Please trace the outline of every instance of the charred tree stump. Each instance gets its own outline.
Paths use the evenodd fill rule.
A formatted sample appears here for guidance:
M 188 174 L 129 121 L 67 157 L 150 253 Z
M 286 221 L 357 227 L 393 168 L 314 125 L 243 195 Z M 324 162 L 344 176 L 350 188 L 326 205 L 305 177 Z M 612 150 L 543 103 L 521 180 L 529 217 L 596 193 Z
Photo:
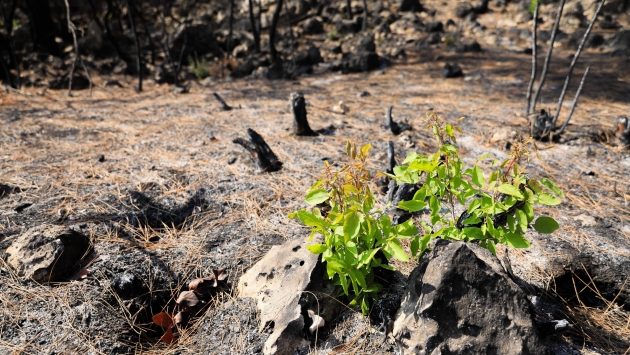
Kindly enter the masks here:
M 396 165 L 395 155 L 394 142 L 390 141 L 388 143 L 388 167 L 386 172 L 393 175 L 393 170 Z M 387 194 L 389 187 L 391 179 L 386 176 L 377 181 L 376 183 L 380 192 L 383 194 Z
M 305 100 L 303 94 L 299 94 L 292 94 L 291 104 L 294 116 L 294 123 L 293 127 L 294 133 L 298 136 L 315 136 L 320 135 L 311 129 L 308 122 L 307 118 L 307 114 Z
M 393 120 L 392 114 L 393 106 L 390 106 L 387 111 L 385 124 L 383 127 L 386 129 L 390 129 L 393 134 L 397 135 L 407 130 L 411 130 L 413 128 L 409 124 L 402 122 L 399 123 Z
M 623 117 L 618 119 L 616 135 L 622 145 L 626 146 L 630 146 L 630 116 L 628 117 Z
M 551 133 L 552 129 L 553 116 L 551 115 L 542 108 L 539 115 L 535 117 L 532 123 L 531 129 L 532 137 L 537 140 L 548 139 Z
M 233 109 L 233 108 L 226 103 L 217 93 L 213 93 L 214 96 L 217 100 L 222 106 L 222 110 L 225 111 L 229 111 Z
M 280 161 L 260 135 L 252 129 L 248 129 L 247 132 L 249 136 L 249 140 L 242 138 L 237 138 L 233 140 L 233 142 L 242 146 L 250 153 L 252 161 L 256 164 L 260 172 L 273 172 L 281 169 L 283 163 Z
M 412 200 L 415 194 L 419 190 L 419 186 L 415 184 L 410 184 L 404 183 L 397 185 L 395 180 L 391 180 L 389 184 L 389 189 L 387 199 L 391 204 L 392 207 L 395 208 L 395 214 L 392 219 L 392 225 L 403 223 L 411 218 L 412 213 L 397 208 L 398 204 L 402 201 Z

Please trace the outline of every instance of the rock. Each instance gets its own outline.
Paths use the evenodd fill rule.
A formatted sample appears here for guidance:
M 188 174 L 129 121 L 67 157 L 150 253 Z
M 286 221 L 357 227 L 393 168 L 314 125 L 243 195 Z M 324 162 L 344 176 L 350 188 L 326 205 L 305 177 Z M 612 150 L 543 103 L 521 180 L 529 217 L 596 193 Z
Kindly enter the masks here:
M 463 72 L 460 66 L 456 64 L 451 65 L 451 64 L 446 63 L 443 69 L 443 74 L 442 74 L 444 78 L 454 78 L 461 77 L 463 76 Z
M 344 74 L 364 72 L 373 70 L 379 68 L 387 63 L 387 61 L 373 52 L 361 52 L 357 53 L 346 53 L 342 59 L 333 63 L 331 67 L 331 71 L 340 71 Z
M 617 34 L 608 41 L 607 45 L 616 50 L 626 51 L 630 51 L 630 29 L 622 29 L 617 32 Z
M 216 40 L 215 25 L 209 21 L 205 21 L 203 22 L 190 24 L 187 26 L 180 26 L 173 36 L 173 47 L 171 52 L 179 54 L 185 42 L 186 44 L 184 51 L 184 58 L 186 58 L 194 53 L 197 55 L 202 56 L 207 53 L 220 54 L 220 50 Z
M 433 250 L 426 252 L 421 258 L 419 264 L 410 275 L 406 292 L 394 323 L 393 334 L 407 354 L 452 354 L 544 354 L 544 349 L 534 326 L 529 302 L 525 294 L 504 270 L 497 258 L 487 250 L 473 243 L 453 242 L 438 240 Z
M 474 11 L 479 14 L 484 14 L 484 13 L 488 12 L 488 0 L 477 0 L 475 6 Z
M 46 225 L 41 225 L 23 232 L 11 245 L 6 251 L 7 257 L 7 263 L 17 271 L 18 275 L 30 278 L 40 283 L 61 281 L 68 278 L 72 270 L 89 250 L 90 242 L 88 237 L 78 232 L 62 226 Z
M 456 6 L 455 11 L 455 15 L 460 18 L 464 18 L 469 14 L 473 12 L 474 10 L 473 6 L 468 2 L 459 2 Z
M 404 12 L 411 11 L 416 12 L 420 12 L 424 9 L 419 0 L 400 0 L 398 4 L 398 11 Z
M 142 279 L 136 274 L 129 271 L 127 271 L 120 274 L 116 275 L 111 283 L 112 288 L 121 299 L 125 300 L 129 299 L 134 298 L 148 291 Z
M 586 30 L 584 29 L 578 29 L 572 33 L 567 44 L 568 47 L 572 49 L 577 49 L 582 41 Z M 587 39 L 585 44 L 585 48 L 595 48 L 599 47 L 604 44 L 605 40 L 601 34 L 597 33 L 591 33 Z
M 360 43 L 358 47 L 357 48 L 357 52 L 376 52 L 376 46 L 375 44 L 373 35 L 369 35 L 362 38 Z
M 477 41 L 473 41 L 472 43 L 465 43 L 467 44 L 458 43 L 447 47 L 448 50 L 454 51 L 458 53 L 478 52 L 482 52 L 482 49 L 480 45 Z
M 72 90 L 84 90 L 90 87 L 90 82 L 88 78 L 78 69 L 80 69 L 77 65 L 73 74 L 72 79 Z M 67 90 L 70 83 L 69 80 L 69 72 L 62 77 L 52 80 L 49 84 L 49 88 L 55 90 Z
M 620 27 L 620 26 L 617 21 L 613 19 L 611 15 L 605 15 L 603 19 L 599 20 L 596 24 L 596 26 L 602 29 L 616 29 Z
M 425 28 L 427 32 L 443 32 L 443 26 L 442 22 L 438 21 L 430 21 L 425 24 Z
M 438 32 L 434 32 L 432 33 L 431 33 L 426 37 L 418 41 L 418 46 L 422 47 L 434 44 L 437 44 L 441 42 L 441 36 Z
M 103 154 L 99 154 L 97 158 L 98 162 L 105 162 L 105 156 Z
M 517 133 L 516 131 L 508 128 L 502 128 L 495 132 L 490 139 L 490 142 L 493 143 L 505 142 L 510 140 L 516 137 Z
M 588 21 L 584 15 L 584 9 L 580 1 L 576 0 L 576 1 L 565 5 L 562 16 L 561 26 L 574 28 L 579 27 L 588 26 Z
M 324 33 L 324 27 L 321 21 L 313 17 L 311 17 L 303 22 L 301 25 L 304 34 L 311 35 Z
M 311 45 L 308 49 L 297 54 L 295 58 L 296 65 L 306 66 L 315 65 L 324 61 L 319 50 L 315 45 Z
M 310 290 L 313 284 L 321 283 L 325 269 L 318 256 L 308 250 L 303 240 L 297 239 L 278 246 L 273 246 L 265 256 L 241 277 L 238 284 L 239 298 L 250 297 L 256 301 L 260 317 L 260 331 L 267 327 L 271 328 L 272 332 L 263 347 L 263 354 L 267 355 L 274 354 L 294 354 L 303 349 L 308 347 L 310 343 L 305 337 L 314 321 L 320 322 L 320 318 L 308 317 L 308 310 L 328 321 L 332 320 L 333 313 L 328 314 L 320 298 L 319 310 L 309 302 L 308 295 L 303 291 Z M 313 330 L 320 325 L 316 324 Z
M 335 25 L 338 33 L 345 34 L 353 33 L 357 33 L 361 31 L 362 27 L 362 21 L 363 23 L 362 17 L 356 17 L 352 20 L 346 19 L 342 19 L 335 21 Z

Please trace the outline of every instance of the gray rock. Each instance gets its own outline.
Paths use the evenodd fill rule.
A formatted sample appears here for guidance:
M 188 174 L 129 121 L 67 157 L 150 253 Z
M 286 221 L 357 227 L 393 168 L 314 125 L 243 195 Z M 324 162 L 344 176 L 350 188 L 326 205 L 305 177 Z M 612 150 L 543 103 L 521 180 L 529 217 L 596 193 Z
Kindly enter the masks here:
M 473 12 L 474 12 L 474 8 L 471 3 L 467 2 L 461 2 L 456 5 L 455 12 L 456 16 L 460 18 L 464 18 L 469 14 Z
M 88 251 L 90 244 L 89 238 L 78 232 L 62 226 L 46 225 L 40 225 L 24 232 L 16 239 L 6 251 L 7 257 L 7 263 L 17 271 L 18 275 L 30 278 L 40 283 L 60 281 L 67 278 L 74 267 Z
M 419 0 L 400 0 L 398 4 L 398 11 L 405 12 L 407 11 L 420 12 L 424 9 Z
M 324 32 L 324 28 L 322 22 L 315 18 L 310 18 L 306 20 L 302 23 L 302 25 L 303 33 L 308 35 L 319 34 Z
M 238 286 L 239 297 L 251 297 L 256 301 L 258 310 L 260 314 L 260 332 L 268 326 L 273 330 L 263 347 L 263 354 L 295 354 L 300 350 L 309 346 L 310 342 L 303 337 L 305 333 L 312 324 L 312 319 L 303 317 L 307 312 L 308 305 L 304 301 L 303 293 L 308 287 L 312 280 L 322 282 L 322 271 L 316 271 L 319 257 L 308 250 L 303 240 L 297 239 L 279 246 L 275 246 L 257 263 L 240 278 Z M 326 319 L 321 310 L 316 307 L 312 311 L 318 313 Z
M 132 272 L 127 271 L 117 275 L 112 282 L 111 285 L 114 291 L 117 293 L 120 298 L 124 300 L 133 298 L 145 293 L 147 289 L 144 283 L 140 277 Z
M 449 354 L 543 354 L 544 350 L 534 326 L 529 307 L 529 302 L 524 293 L 509 277 L 502 267 L 498 259 L 487 250 L 471 243 L 453 242 L 438 240 L 434 249 L 423 255 L 418 266 L 410 275 L 406 292 L 394 323 L 393 334 L 406 353 L 426 355 Z

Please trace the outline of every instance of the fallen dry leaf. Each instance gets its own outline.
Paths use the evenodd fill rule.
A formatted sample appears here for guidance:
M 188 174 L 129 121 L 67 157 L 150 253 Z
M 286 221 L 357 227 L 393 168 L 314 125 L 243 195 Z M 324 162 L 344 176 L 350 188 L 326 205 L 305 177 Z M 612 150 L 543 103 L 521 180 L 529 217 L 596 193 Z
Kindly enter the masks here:
M 175 316 L 174 318 L 175 324 L 181 327 L 185 327 L 187 324 L 190 318 L 190 313 L 186 312 L 178 312 Z
M 152 319 L 155 324 L 164 328 L 168 328 L 170 329 L 174 323 L 172 317 L 168 313 L 164 312 L 160 312 L 152 317 Z
M 175 341 L 175 338 L 172 331 L 172 328 L 169 327 L 166 331 L 165 334 L 159 339 L 163 342 L 169 344 Z
M 197 306 L 199 302 L 198 298 L 195 294 L 194 292 L 188 291 L 183 291 L 179 296 L 176 302 L 178 304 L 185 310 L 196 307 Z

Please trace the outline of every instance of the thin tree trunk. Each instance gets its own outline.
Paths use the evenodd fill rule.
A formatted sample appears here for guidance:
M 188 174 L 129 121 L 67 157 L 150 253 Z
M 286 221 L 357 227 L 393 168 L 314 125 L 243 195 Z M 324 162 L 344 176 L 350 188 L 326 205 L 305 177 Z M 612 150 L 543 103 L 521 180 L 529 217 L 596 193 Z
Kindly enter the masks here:
M 278 54 L 275 45 L 275 40 L 277 27 L 279 20 L 280 14 L 282 10 L 283 0 L 278 0 L 272 19 L 272 21 L 269 32 L 269 39 L 270 53 L 271 61 L 274 62 L 278 59 Z
M 532 73 L 530 81 L 528 87 L 526 98 L 526 118 L 529 123 L 529 117 L 531 101 L 531 97 L 533 86 L 534 81 L 536 76 L 537 68 L 537 24 L 538 12 L 540 3 L 537 1 L 534 13 L 534 17 L 532 37 Z
M 136 56 L 136 66 L 138 73 L 138 92 L 142 92 L 142 83 L 143 77 L 142 68 L 141 49 L 137 33 L 133 19 L 132 12 L 132 8 L 130 5 L 130 0 L 126 0 L 126 3 L 128 11 L 128 16 L 131 28 L 134 35 L 134 40 L 137 51 Z
M 231 56 L 232 52 L 232 40 L 233 32 L 234 4 L 235 0 L 231 0 L 230 3 L 230 8 L 229 27 L 229 31 L 227 45 L 227 50 L 228 56 Z
M 254 38 L 254 42 L 255 48 L 256 53 L 260 53 L 260 38 L 258 30 L 256 26 L 256 23 L 254 15 L 254 3 L 253 5 L 254 0 L 248 0 L 249 6 L 249 12 L 250 22 L 252 29 L 252 33 Z
M 367 0 L 363 0 L 364 13 L 363 20 L 362 28 L 362 32 L 364 32 L 367 30 L 368 16 L 369 18 L 368 9 Z
M 353 13 L 351 4 L 351 0 L 347 0 L 347 14 L 349 19 L 353 19 Z

